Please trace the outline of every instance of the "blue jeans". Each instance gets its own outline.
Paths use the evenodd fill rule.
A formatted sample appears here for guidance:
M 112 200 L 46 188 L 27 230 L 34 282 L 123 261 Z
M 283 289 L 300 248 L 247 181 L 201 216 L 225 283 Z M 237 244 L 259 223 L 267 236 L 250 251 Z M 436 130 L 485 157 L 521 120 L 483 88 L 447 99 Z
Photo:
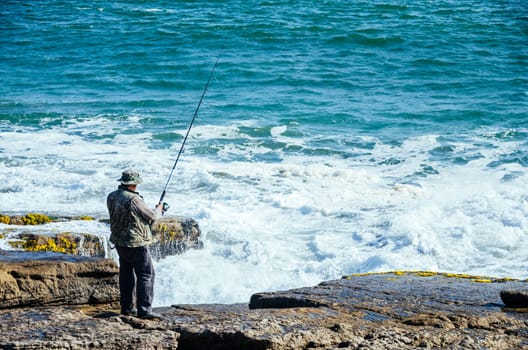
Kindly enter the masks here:
M 124 247 L 116 247 L 119 257 L 120 266 L 119 271 L 120 300 L 121 312 L 131 312 L 134 304 L 134 294 L 136 294 L 136 303 L 138 315 L 144 315 L 152 312 L 152 306 L 154 287 L 154 280 L 155 274 L 153 264 L 147 246 L 143 247 L 132 248 Z

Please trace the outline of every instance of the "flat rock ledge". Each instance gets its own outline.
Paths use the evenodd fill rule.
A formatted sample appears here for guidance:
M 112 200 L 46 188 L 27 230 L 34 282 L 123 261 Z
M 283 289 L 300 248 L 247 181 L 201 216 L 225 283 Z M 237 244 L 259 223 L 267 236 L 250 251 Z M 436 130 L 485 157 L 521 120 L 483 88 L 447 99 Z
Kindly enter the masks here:
M 47 288 L 55 297 L 46 302 L 34 296 L 29 305 L 13 304 L 13 296 L 0 295 L 0 348 L 5 349 L 199 349 L 228 350 L 363 349 L 528 349 L 528 315 L 523 308 L 506 308 L 500 296 L 502 290 L 528 290 L 528 281 L 418 272 L 401 272 L 347 276 L 342 279 L 324 282 L 316 286 L 277 292 L 256 293 L 247 304 L 174 305 L 155 309 L 165 317 L 160 321 L 143 320 L 130 316 L 120 316 L 117 304 L 117 268 L 112 260 L 74 257 L 65 256 L 66 261 L 52 257 L 42 257 L 31 262 L 21 256 L 21 267 L 0 261 L 2 279 L 14 277 L 21 288 L 28 291 L 23 282 L 49 280 L 39 289 L 43 294 Z M 89 289 L 85 292 L 64 293 L 62 303 L 57 292 L 74 285 Z M 2 292 L 9 283 L 2 282 Z M 56 266 L 56 272 L 51 272 L 50 266 Z
M 109 303 L 119 300 L 118 277 L 118 265 L 112 260 L 49 252 L 21 252 L 0 250 L 0 309 L 17 307 L 47 305 L 79 305 Z

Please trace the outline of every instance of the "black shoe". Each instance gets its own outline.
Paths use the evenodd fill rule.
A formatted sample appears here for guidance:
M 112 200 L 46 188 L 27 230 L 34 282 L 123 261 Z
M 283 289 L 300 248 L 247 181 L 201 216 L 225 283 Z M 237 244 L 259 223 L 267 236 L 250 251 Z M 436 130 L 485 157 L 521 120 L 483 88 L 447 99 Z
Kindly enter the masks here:
M 159 320 L 163 318 L 161 315 L 153 312 L 149 313 L 143 314 L 138 314 L 138 317 L 142 319 L 157 320 Z
M 121 313 L 121 315 L 128 316 L 137 316 L 137 310 L 122 310 Z

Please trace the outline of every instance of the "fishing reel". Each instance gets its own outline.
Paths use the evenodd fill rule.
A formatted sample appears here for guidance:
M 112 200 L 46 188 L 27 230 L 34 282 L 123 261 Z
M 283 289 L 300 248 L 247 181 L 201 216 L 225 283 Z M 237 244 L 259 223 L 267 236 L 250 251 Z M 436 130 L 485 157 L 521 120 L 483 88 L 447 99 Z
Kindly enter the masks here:
M 161 209 L 161 215 L 163 215 L 170 207 L 168 203 L 164 202 L 161 203 L 156 205 L 156 209 L 158 210 Z

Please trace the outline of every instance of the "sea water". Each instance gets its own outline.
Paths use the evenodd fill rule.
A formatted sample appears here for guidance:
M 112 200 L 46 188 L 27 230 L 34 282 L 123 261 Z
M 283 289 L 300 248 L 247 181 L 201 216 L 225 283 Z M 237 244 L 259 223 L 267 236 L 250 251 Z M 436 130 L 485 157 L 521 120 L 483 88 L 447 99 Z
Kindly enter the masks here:
M 152 207 L 158 201 L 216 59 L 220 58 L 164 200 L 172 205 L 168 214 L 195 218 L 202 229 L 204 248 L 156 261 L 155 304 L 248 302 L 251 293 L 312 285 L 347 274 L 394 270 L 427 270 L 528 278 L 528 22 L 526 2 L 520 0 L 468 1 L 445 0 L 431 1 L 200 1 L 33 1 L 3 0 L 0 5 L 0 212 L 10 214 L 36 212 L 107 217 L 105 196 L 117 187 L 121 172 L 129 167 L 140 172 L 145 182 L 137 188 Z M 108 238 L 108 227 L 96 221 L 28 227 L 24 230 L 95 232 Z

